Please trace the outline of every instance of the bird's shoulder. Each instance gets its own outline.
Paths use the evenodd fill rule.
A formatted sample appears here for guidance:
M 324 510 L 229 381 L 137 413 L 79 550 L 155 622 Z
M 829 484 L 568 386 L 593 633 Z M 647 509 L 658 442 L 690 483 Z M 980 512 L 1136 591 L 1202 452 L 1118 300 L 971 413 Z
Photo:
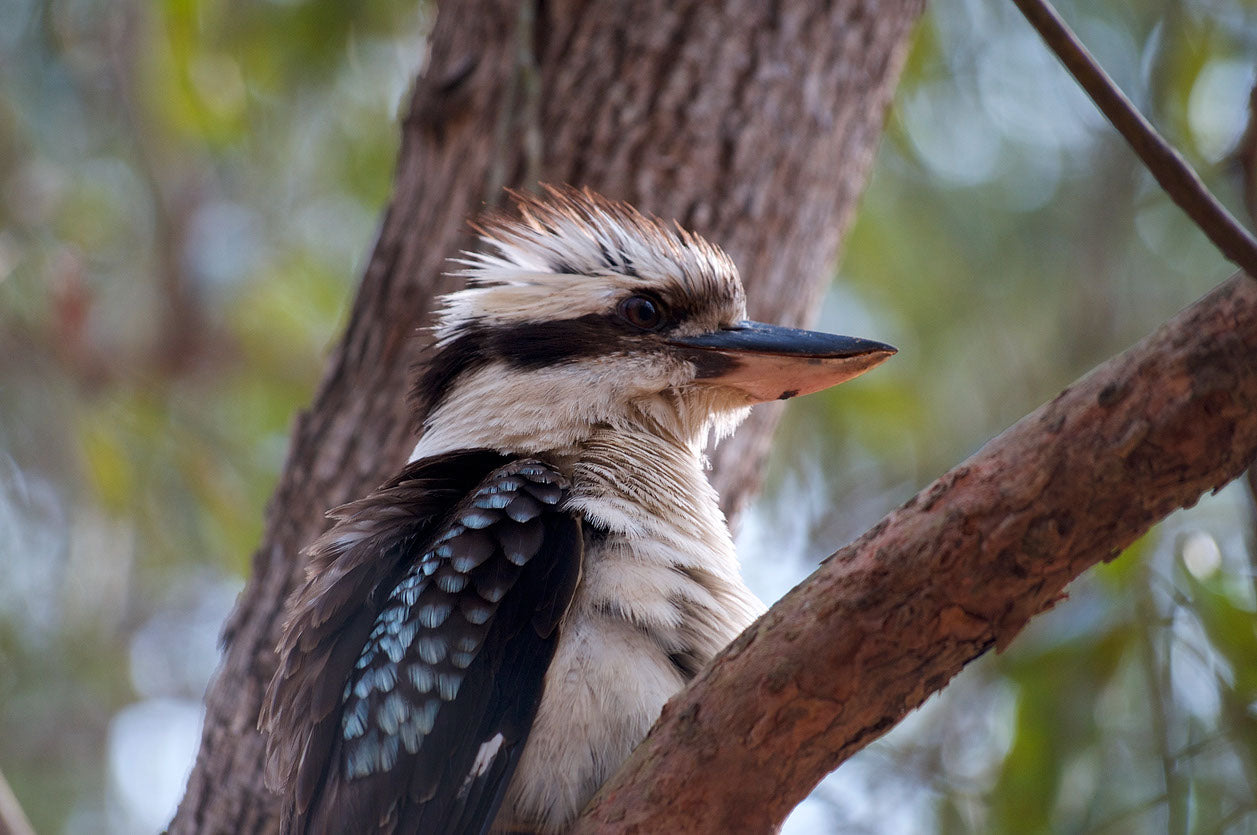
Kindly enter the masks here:
M 270 734 L 270 780 L 286 794 L 285 830 L 298 832 L 364 829 L 419 832 L 476 832 L 488 828 L 530 729 L 549 661 L 581 570 L 582 538 L 580 518 L 563 507 L 568 478 L 550 461 L 475 450 L 417 462 L 368 497 L 336 511 L 337 523 L 312 549 L 310 578 L 294 600 L 262 722 Z

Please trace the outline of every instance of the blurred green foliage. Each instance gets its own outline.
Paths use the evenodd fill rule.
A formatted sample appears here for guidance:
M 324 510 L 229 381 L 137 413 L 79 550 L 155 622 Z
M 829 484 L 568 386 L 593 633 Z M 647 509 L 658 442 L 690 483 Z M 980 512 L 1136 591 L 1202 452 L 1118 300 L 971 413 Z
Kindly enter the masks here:
M 0 0 L 0 373 L 0 761 L 3 770 L 39 831 L 153 831 L 177 798 L 219 627 L 260 536 L 262 513 L 282 462 L 292 416 L 309 399 L 387 198 L 397 142 L 396 113 L 421 58 L 430 10 L 420 2 L 225 2 L 221 0 Z M 157 778 L 118 770 L 117 757 L 138 728 L 145 759 L 173 765 Z M 122 707 L 182 704 L 183 713 L 135 713 L 143 722 L 123 721 Z
M 179 796 L 220 623 L 245 575 L 294 413 L 308 402 L 362 266 L 390 187 L 398 109 L 421 58 L 432 9 L 420 2 L 301 0 L 0 0 L 0 512 L 0 766 L 40 832 L 155 831 Z M 1231 272 L 1115 139 L 1009 6 L 989 0 L 938 2 L 919 30 L 878 163 L 821 324 L 895 343 L 902 352 L 874 375 L 791 406 L 770 471 L 770 487 L 742 531 L 748 575 L 767 598 L 784 591 L 827 554 L 1088 368 L 1129 344 Z M 1257 606 L 1251 497 L 1238 485 L 1169 520 L 1117 560 L 1094 571 L 1003 655 L 981 660 L 899 728 L 828 779 L 790 824 L 790 832 L 1257 832 Z M 1237 170 L 1228 160 L 1242 128 L 1257 50 L 1257 4 L 1237 0 L 1111 0 L 1060 5 L 1101 61 L 1230 205 L 1239 204 Z

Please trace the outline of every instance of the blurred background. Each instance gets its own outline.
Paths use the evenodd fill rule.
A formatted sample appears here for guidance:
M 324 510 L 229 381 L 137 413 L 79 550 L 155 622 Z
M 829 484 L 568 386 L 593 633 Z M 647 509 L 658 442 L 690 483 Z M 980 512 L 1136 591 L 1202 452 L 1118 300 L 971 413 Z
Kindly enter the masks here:
M 421 58 L 433 8 L 419 0 L 0 0 L 0 769 L 40 833 L 158 832 L 172 815 L 198 742 L 202 692 L 216 664 L 218 630 L 246 575 L 295 412 L 310 400 L 329 346 L 338 335 L 390 188 L 398 109 Z M 820 326 L 882 339 L 901 348 L 895 362 L 835 392 L 794 401 L 777 442 L 766 491 L 740 528 L 747 575 L 763 598 L 775 600 L 826 556 L 1090 367 L 1133 342 L 1233 271 L 1161 193 L 1008 4 L 994 0 L 937 0 L 919 29 L 872 179 Z M 1069 600 L 1033 623 L 1005 654 L 979 660 L 921 710 L 830 777 L 788 822 L 787 832 L 1257 832 L 1257 521 L 1252 494 L 1239 482 L 1166 521 L 1122 556 L 1072 584 Z M 1100 0 L 1059 6 L 1103 64 L 1241 216 L 1239 145 L 1257 65 L 1257 2 L 1248 0 Z

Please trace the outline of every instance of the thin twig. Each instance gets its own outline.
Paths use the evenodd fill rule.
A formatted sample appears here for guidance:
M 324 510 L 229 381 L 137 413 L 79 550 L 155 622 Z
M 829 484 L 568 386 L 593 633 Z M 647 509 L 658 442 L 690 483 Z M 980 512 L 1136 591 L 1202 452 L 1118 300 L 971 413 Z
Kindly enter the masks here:
M 1195 171 L 1143 116 L 1099 65 L 1047 0 L 1012 0 L 1100 110 L 1125 139 L 1170 197 L 1196 224 L 1226 257 L 1250 275 L 1257 278 L 1257 241 L 1209 191 Z

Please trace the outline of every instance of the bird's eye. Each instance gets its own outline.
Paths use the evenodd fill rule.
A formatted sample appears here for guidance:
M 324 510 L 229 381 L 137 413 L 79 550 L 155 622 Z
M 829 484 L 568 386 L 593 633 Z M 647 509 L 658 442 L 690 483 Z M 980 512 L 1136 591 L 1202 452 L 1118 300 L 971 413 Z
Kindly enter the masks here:
M 644 330 L 656 330 L 664 324 L 665 317 L 662 305 L 653 298 L 642 295 L 634 295 L 621 302 L 618 307 L 619 315 L 629 323 Z

